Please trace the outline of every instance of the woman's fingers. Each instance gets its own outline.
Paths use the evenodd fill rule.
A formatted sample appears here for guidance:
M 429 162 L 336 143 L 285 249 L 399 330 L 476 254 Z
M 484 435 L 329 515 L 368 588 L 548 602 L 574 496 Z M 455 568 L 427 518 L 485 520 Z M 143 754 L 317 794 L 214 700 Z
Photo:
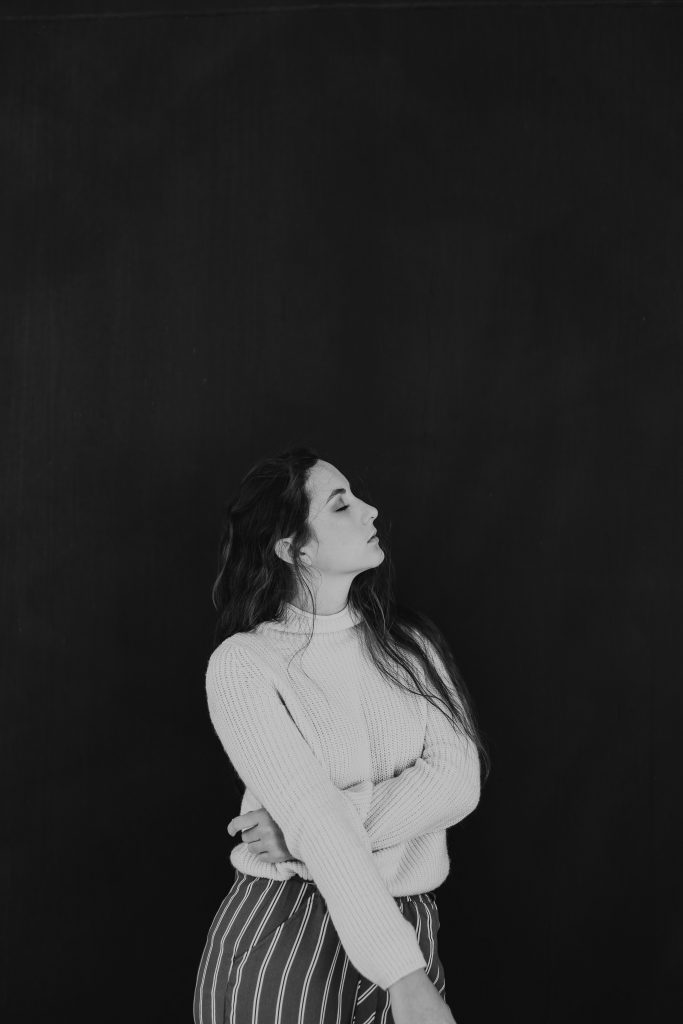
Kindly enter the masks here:
M 250 852 L 261 857 L 269 863 L 292 859 L 291 853 L 287 849 L 283 834 L 268 812 L 262 807 L 234 818 L 228 823 L 227 830 L 232 837 L 241 832 L 242 840 L 248 847 Z
M 228 825 L 227 830 L 231 836 L 236 835 L 238 831 L 245 831 L 257 825 L 267 817 L 267 811 L 260 815 L 261 808 L 260 811 L 252 811 L 236 817 L 231 820 Z

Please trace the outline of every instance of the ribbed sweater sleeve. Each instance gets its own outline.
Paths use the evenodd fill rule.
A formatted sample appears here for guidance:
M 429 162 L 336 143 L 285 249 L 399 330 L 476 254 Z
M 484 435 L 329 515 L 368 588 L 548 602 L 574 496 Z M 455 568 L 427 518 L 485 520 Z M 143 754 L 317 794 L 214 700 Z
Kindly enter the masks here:
M 480 795 L 480 770 L 476 747 L 468 738 L 456 733 L 444 714 L 430 704 L 428 708 L 425 742 L 422 755 L 398 776 L 374 784 L 369 809 L 364 825 L 374 851 L 456 824 L 476 808 Z
M 281 828 L 289 851 L 306 865 L 328 907 L 330 917 L 350 961 L 362 975 L 384 989 L 412 971 L 427 967 L 413 927 L 402 915 L 373 862 L 370 838 L 355 810 L 333 782 L 299 732 L 276 685 L 276 679 L 266 663 L 261 663 L 256 652 L 225 643 L 212 653 L 206 673 L 207 700 L 212 724 L 237 773 Z
M 456 731 L 450 721 L 439 708 L 426 701 L 426 724 L 424 745 L 421 755 L 414 764 L 396 776 L 374 784 L 370 793 L 364 788 L 348 789 L 343 791 L 361 817 L 373 850 L 379 850 L 433 831 L 447 828 L 459 822 L 476 808 L 480 798 L 480 765 L 476 745 L 460 731 Z M 422 636 L 432 660 L 452 695 L 459 702 L 444 665 L 433 645 Z

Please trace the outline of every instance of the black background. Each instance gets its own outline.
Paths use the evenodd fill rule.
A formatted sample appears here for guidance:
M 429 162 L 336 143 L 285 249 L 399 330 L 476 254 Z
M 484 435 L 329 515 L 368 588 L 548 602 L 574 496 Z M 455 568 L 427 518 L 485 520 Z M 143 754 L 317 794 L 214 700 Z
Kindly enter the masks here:
M 55 17 L 55 5 L 5 5 L 0 36 L 2 177 L 3 525 L 3 787 L 6 791 L 4 878 L 10 897 L 5 939 L 7 1020 L 190 1022 L 193 984 L 209 922 L 232 880 L 226 823 L 239 809 L 225 756 L 209 724 L 203 686 L 213 627 L 211 600 L 221 503 L 253 461 L 290 443 L 311 443 L 353 481 L 363 476 L 392 534 L 400 598 L 431 614 L 448 636 L 475 700 L 494 766 L 477 811 L 449 833 L 452 872 L 439 893 L 448 1000 L 458 1024 L 658 1021 L 680 996 L 680 692 L 680 431 L 682 291 L 683 8 L 664 5 L 367 5 L 237 9 L 192 17 L 148 5 L 145 16 L 110 7 L 111 17 Z

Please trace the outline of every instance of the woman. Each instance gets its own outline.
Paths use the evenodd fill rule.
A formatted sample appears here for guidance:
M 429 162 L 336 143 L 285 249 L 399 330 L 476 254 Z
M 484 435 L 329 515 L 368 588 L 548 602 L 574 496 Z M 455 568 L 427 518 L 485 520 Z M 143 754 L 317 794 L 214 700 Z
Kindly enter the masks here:
M 210 927 L 194 990 L 194 1021 L 201 1024 L 455 1024 L 445 1001 L 445 981 L 436 943 L 439 920 L 435 891 L 450 871 L 445 830 L 475 809 L 480 797 L 480 755 L 489 766 L 465 687 L 443 636 L 426 616 L 395 605 L 385 540 L 378 535 L 377 509 L 352 492 L 350 481 L 310 448 L 293 448 L 257 464 L 246 475 L 228 509 L 213 597 L 218 613 L 215 648 L 207 664 L 206 687 L 211 721 L 245 788 L 240 814 L 228 828 L 243 839 L 229 855 L 236 876 Z

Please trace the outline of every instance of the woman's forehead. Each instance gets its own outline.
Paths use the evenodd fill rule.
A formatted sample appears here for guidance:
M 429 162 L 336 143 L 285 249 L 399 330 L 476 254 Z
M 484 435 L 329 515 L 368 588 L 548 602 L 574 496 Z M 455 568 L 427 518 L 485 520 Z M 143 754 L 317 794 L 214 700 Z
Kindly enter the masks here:
M 324 507 L 332 491 L 338 488 L 346 488 L 347 480 L 331 463 L 319 462 L 311 470 L 308 481 L 309 494 L 312 502 L 318 507 Z

